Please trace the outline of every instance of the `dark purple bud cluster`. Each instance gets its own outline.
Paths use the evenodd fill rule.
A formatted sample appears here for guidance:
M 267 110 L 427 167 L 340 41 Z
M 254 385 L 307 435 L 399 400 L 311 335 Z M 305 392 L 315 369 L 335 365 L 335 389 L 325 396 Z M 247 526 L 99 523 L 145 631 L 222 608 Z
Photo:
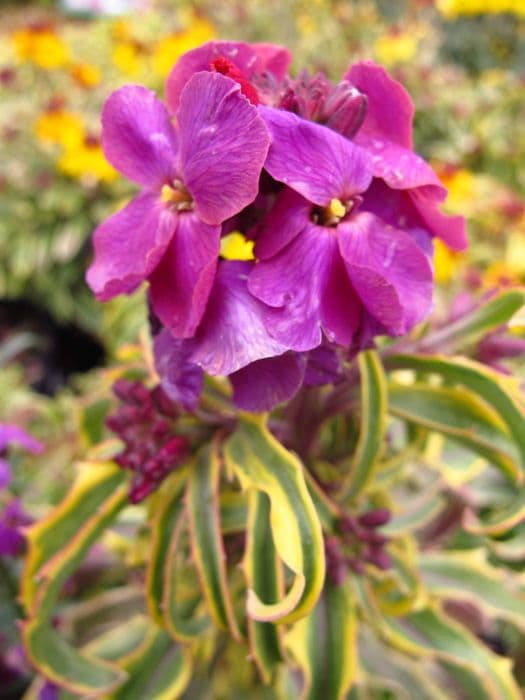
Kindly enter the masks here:
M 388 570 L 391 566 L 391 560 L 384 547 L 388 542 L 388 538 L 376 529 L 389 522 L 391 515 L 387 509 L 373 509 L 357 517 L 345 515 L 339 519 L 338 526 L 339 536 L 330 536 L 325 539 L 325 551 L 327 563 L 327 576 L 334 585 L 341 585 L 346 578 L 349 570 L 360 575 L 365 572 L 365 564 L 369 563 L 381 570 Z
M 174 434 L 173 422 L 177 415 L 177 408 L 158 385 L 152 391 L 138 381 L 132 382 L 121 379 L 114 384 L 113 391 L 123 405 L 112 415 L 107 418 L 107 425 L 125 444 L 125 449 L 114 459 L 120 467 L 134 472 L 129 496 L 131 503 L 139 503 L 158 487 L 165 477 L 180 465 L 189 450 L 186 438 Z
M 328 78 L 321 73 L 311 76 L 307 71 L 303 71 L 296 80 L 289 80 L 278 107 L 292 112 L 303 118 L 325 125 L 342 134 L 348 138 L 352 138 L 360 128 L 365 118 L 367 102 L 366 96 L 345 80 L 334 86 Z

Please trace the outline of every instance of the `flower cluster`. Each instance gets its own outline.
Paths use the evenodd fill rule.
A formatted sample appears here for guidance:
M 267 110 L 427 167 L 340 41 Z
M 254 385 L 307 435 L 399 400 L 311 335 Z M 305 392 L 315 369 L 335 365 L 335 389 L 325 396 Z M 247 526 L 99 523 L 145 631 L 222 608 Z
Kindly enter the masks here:
M 236 405 L 252 411 L 266 410 L 294 395 L 301 386 L 331 382 L 339 376 L 340 364 L 379 335 L 401 336 L 427 317 L 433 305 L 432 238 L 437 237 L 456 251 L 467 245 L 462 217 L 446 217 L 438 210 L 447 192 L 432 169 L 412 148 L 413 105 L 407 92 L 379 66 L 367 61 L 352 65 L 337 85 L 322 74 L 288 76 L 289 51 L 272 45 L 234 42 L 210 42 L 183 55 L 171 71 L 166 84 L 166 105 L 144 87 L 125 86 L 108 97 L 102 116 L 104 153 L 113 166 L 143 189 L 135 199 L 99 226 L 94 235 L 95 259 L 88 272 L 88 283 L 101 301 L 132 292 L 147 279 L 152 312 L 157 321 L 156 358 L 163 385 L 172 398 L 190 409 L 198 401 L 201 373 L 230 376 Z
M 175 407 L 159 386 L 149 391 L 142 383 L 119 380 L 113 385 L 113 391 L 123 404 L 117 411 L 107 419 L 107 425 L 124 443 L 125 447 L 114 459 L 123 469 L 128 469 L 134 473 L 129 496 L 131 503 L 139 503 L 155 490 L 168 474 L 178 467 L 187 452 L 187 440 L 173 433 L 172 423 L 177 414 Z
M 389 522 L 391 516 L 390 512 L 385 509 L 369 510 L 358 517 L 345 516 L 340 519 L 338 528 L 340 537 L 330 536 L 325 539 L 325 548 L 327 563 L 327 575 L 334 585 L 340 585 L 346 578 L 349 571 L 362 575 L 365 571 L 365 564 L 370 564 L 381 570 L 388 570 L 391 566 L 391 560 L 385 548 L 389 538 L 376 530 Z
M 30 435 L 18 425 L 12 424 L 0 423 L 0 495 L 7 495 L 8 500 L 0 511 L 0 556 L 15 557 L 23 552 L 25 544 L 23 530 L 32 520 L 24 510 L 18 499 L 10 497 L 7 491 L 12 479 L 12 472 L 9 462 L 5 459 L 9 449 L 15 446 L 33 454 L 38 454 L 43 451 L 44 445 Z

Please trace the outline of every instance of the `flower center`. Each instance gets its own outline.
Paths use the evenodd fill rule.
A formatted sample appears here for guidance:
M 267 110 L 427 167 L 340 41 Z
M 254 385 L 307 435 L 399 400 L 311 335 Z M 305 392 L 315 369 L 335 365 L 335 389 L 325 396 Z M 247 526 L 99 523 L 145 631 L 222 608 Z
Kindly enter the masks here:
M 326 207 L 314 207 L 311 213 L 311 220 L 318 225 L 328 227 L 334 227 L 352 211 L 356 202 L 354 198 L 348 200 L 343 202 L 339 199 L 333 198 Z
M 161 190 L 161 201 L 169 205 L 178 211 L 193 210 L 193 201 L 190 194 L 184 185 L 181 180 L 175 180 L 170 184 L 164 184 Z

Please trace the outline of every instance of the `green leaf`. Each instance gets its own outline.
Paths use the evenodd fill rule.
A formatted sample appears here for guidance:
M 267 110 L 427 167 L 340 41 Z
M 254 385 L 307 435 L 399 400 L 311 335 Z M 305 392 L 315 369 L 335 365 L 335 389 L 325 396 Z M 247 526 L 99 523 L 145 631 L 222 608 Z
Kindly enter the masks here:
M 210 614 L 218 626 L 224 629 L 229 629 L 235 639 L 240 640 L 240 633 L 235 619 L 229 591 L 225 562 L 226 556 L 224 551 L 219 514 L 219 488 L 220 466 L 216 445 L 200 448 L 190 470 L 186 495 L 192 552 Z
M 267 493 L 271 503 L 270 521 L 274 544 L 280 557 L 295 575 L 292 587 L 280 603 L 263 603 L 254 591 L 249 591 L 247 608 L 249 616 L 261 621 L 271 621 L 292 622 L 308 614 L 314 606 L 322 590 L 325 569 L 323 541 L 321 527 L 315 508 L 306 486 L 300 461 L 283 447 L 269 432 L 262 417 L 246 415 L 240 418 L 237 428 L 224 445 L 225 460 L 228 466 L 237 476 L 243 489 L 255 489 Z
M 270 526 L 270 502 L 265 493 L 252 490 L 249 497 L 249 515 L 246 533 L 246 545 L 243 568 L 248 588 L 254 591 L 257 596 L 271 604 L 278 602 L 283 586 L 280 564 L 272 538 Z M 269 622 L 260 622 L 248 617 L 248 628 L 251 656 L 258 668 L 264 683 L 268 684 L 272 681 L 278 664 L 282 659 L 280 633 L 280 628 Z
M 481 519 L 471 511 L 467 511 L 463 520 L 463 525 L 466 530 L 473 534 L 481 534 L 498 536 L 504 534 L 525 520 L 525 490 L 521 488 L 506 509 L 499 510 L 485 518 Z
M 151 626 L 149 631 L 142 644 L 118 663 L 128 675 L 128 680 L 115 692 L 108 696 L 108 700 L 142 700 L 146 698 L 150 700 L 175 700 L 182 694 L 190 680 L 192 667 L 191 656 L 188 649 L 183 650 L 180 646 L 175 645 L 167 633 L 161 629 Z
M 34 605 L 36 595 L 41 589 L 41 570 L 43 565 L 48 562 L 72 540 L 86 521 L 90 521 L 97 510 L 116 489 L 120 494 L 124 493 L 121 486 L 125 479 L 124 473 L 111 463 L 83 462 L 78 465 L 79 475 L 66 499 L 53 510 L 51 514 L 31 527 L 27 533 L 29 548 L 25 561 L 21 590 L 21 601 L 28 613 Z
M 485 549 L 461 551 L 449 551 L 438 553 L 421 553 L 419 560 L 419 569 L 428 590 L 439 597 L 468 601 L 487 612 L 491 616 L 506 620 L 525 631 L 525 598 L 522 592 L 513 590 L 508 579 L 501 570 L 487 563 Z
M 480 641 L 464 628 L 440 612 L 431 608 L 427 608 L 398 620 L 391 619 L 387 622 L 391 633 L 390 641 L 397 644 L 402 640 L 418 655 L 429 655 L 445 663 L 484 677 L 490 690 L 489 697 L 500 700 L 521 700 L 521 693 L 512 674 L 511 664 L 510 660 L 500 657 L 488 649 Z
M 149 612 L 153 620 L 162 626 L 164 622 L 164 605 L 163 600 L 166 571 L 171 541 L 176 529 L 177 521 L 180 517 L 184 507 L 182 499 L 187 471 L 173 473 L 163 485 L 161 489 L 155 496 L 154 507 L 150 509 L 150 520 L 151 546 L 146 574 L 146 596 Z
M 405 355 L 398 354 L 388 358 L 388 367 L 392 369 L 411 369 L 418 372 L 438 374 L 447 382 L 462 384 L 483 399 L 491 408 L 497 412 L 506 425 L 511 436 L 519 451 L 522 474 L 522 481 L 525 470 L 525 416 L 522 408 L 515 397 L 519 395 L 519 382 L 503 376 L 476 362 L 463 358 L 456 358 L 451 359 L 443 356 Z
M 23 600 L 29 615 L 21 630 L 27 654 L 36 669 L 59 686 L 72 691 L 94 697 L 105 696 L 123 681 L 125 674 L 114 665 L 80 652 L 73 648 L 52 626 L 52 618 L 57 598 L 66 579 L 74 572 L 92 545 L 127 502 L 127 486 L 123 472 L 113 464 L 87 464 L 76 485 L 56 510 L 46 518 L 31 528 L 28 533 L 29 550 L 24 575 Z
M 355 498 L 363 491 L 373 478 L 382 449 L 384 433 L 386 425 L 386 414 L 388 401 L 386 380 L 381 362 L 377 353 L 372 350 L 362 351 L 358 356 L 358 361 L 361 383 L 361 424 L 359 438 L 355 455 L 352 460 L 349 474 L 343 485 L 341 499 L 345 500 Z
M 470 313 L 449 324 L 445 328 L 430 335 L 426 343 L 424 339 L 419 346 L 425 350 L 431 348 L 439 348 L 442 352 L 444 347 L 453 344 L 456 349 L 469 346 L 487 333 L 509 322 L 512 318 L 525 305 L 525 292 L 519 289 L 509 289 L 503 291 Z
M 346 585 L 337 586 L 327 583 L 323 593 L 312 613 L 294 624 L 286 636 L 286 644 L 295 658 L 303 673 L 304 685 L 300 700 L 316 700 L 320 698 L 327 700 L 342 700 L 346 696 L 356 679 L 358 665 L 356 636 L 357 626 L 356 609 L 350 587 Z
M 174 639 L 181 641 L 190 641 L 204 632 L 210 624 L 209 616 L 194 614 L 199 601 L 200 593 L 195 597 L 193 590 L 189 596 L 184 584 L 180 559 L 183 555 L 181 542 L 187 519 L 185 503 L 181 497 L 182 479 L 170 478 L 153 511 L 153 518 L 151 523 L 153 540 L 153 549 L 147 571 L 146 588 L 148 607 L 153 620 L 160 620 Z
M 466 389 L 432 386 L 424 384 L 401 385 L 391 384 L 389 390 L 389 412 L 411 423 L 445 435 L 490 461 L 512 479 L 519 480 L 522 476 L 519 459 L 514 446 L 506 431 L 506 427 L 496 412 L 475 394 Z

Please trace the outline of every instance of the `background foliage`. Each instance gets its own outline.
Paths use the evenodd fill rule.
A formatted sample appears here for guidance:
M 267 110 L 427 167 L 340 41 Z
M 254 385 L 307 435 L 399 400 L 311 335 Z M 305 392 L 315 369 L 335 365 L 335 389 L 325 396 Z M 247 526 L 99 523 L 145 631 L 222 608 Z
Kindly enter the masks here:
M 14 480 L 0 495 L 0 509 L 16 496 L 34 521 L 27 558 L 2 558 L 0 672 L 12 671 L 6 697 L 36 698 L 60 690 L 60 697 L 237 698 L 520 698 L 525 681 L 525 539 L 523 373 L 525 247 L 524 18 L 519 6 L 510 2 L 377 2 L 341 0 L 172 3 L 160 0 L 127 17 L 99 17 L 92 13 L 69 14 L 51 2 L 2 5 L 0 55 L 2 170 L 0 174 L 0 387 L 0 422 L 20 423 L 45 442 L 46 450 L 37 457 L 10 451 Z M 181 53 L 213 37 L 282 42 L 292 49 L 297 63 L 338 76 L 355 58 L 374 57 L 406 85 L 416 102 L 415 148 L 430 160 L 449 189 L 448 211 L 468 216 L 471 248 L 461 255 L 436 246 L 436 308 L 430 322 L 405 339 L 363 354 L 349 370 L 349 381 L 331 390 L 312 390 L 265 422 L 234 418 L 225 384 L 208 383 L 201 415 L 182 419 L 177 428 L 199 450 L 145 505 L 127 506 L 127 477 L 110 460 L 120 449 L 103 422 L 116 406 L 109 387 L 120 376 L 155 386 L 143 295 L 98 305 L 83 282 L 93 227 L 132 194 L 103 158 L 99 142 L 99 113 L 105 96 L 121 83 L 140 82 L 160 91 L 168 70 Z

